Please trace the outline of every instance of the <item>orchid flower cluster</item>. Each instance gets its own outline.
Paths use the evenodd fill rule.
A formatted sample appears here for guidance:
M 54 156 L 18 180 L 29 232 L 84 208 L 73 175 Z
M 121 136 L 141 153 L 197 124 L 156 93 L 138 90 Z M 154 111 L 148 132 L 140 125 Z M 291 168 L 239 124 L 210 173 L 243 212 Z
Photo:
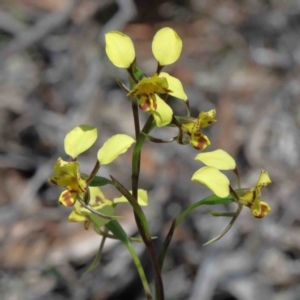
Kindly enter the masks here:
M 66 136 L 64 142 L 65 153 L 71 158 L 68 162 L 59 157 L 54 166 L 54 174 L 48 181 L 66 189 L 59 195 L 58 203 L 72 209 L 68 218 L 69 222 L 83 222 L 86 229 L 92 226 L 96 233 L 102 237 L 98 253 L 88 271 L 92 270 L 99 262 L 106 238 L 115 238 L 123 242 L 131 254 L 141 279 L 142 285 L 147 299 L 164 299 L 164 291 L 161 273 L 165 256 L 175 229 L 186 216 L 200 206 L 233 203 L 237 203 L 237 210 L 233 212 L 223 212 L 209 211 L 214 216 L 232 217 L 230 223 L 218 236 L 210 240 L 207 244 L 217 241 L 229 230 L 239 215 L 244 206 L 248 207 L 255 218 L 261 218 L 267 215 L 270 210 L 269 204 L 261 200 L 261 191 L 263 187 L 271 183 L 268 173 L 262 170 L 255 187 L 249 188 L 242 188 L 238 171 L 235 160 L 227 153 L 220 149 L 208 152 L 199 152 L 194 159 L 205 165 L 192 174 L 191 180 L 204 185 L 212 191 L 213 195 L 200 200 L 192 205 L 175 218 L 157 257 L 153 242 L 154 237 L 150 233 L 148 222 L 142 207 L 148 204 L 148 192 L 139 188 L 140 160 L 141 151 L 145 140 L 156 143 L 176 142 L 180 145 L 190 144 L 199 151 L 203 150 L 211 144 L 209 139 L 201 130 L 217 121 L 215 109 L 205 112 L 200 112 L 196 118 L 190 116 L 189 101 L 180 80 L 162 71 L 164 67 L 177 61 L 182 51 L 182 41 L 173 29 L 167 27 L 161 29 L 155 34 L 152 44 L 152 51 L 157 63 L 156 73 L 148 77 L 138 67 L 133 43 L 129 36 L 117 31 L 111 31 L 105 35 L 106 53 L 112 64 L 127 71 L 129 76 L 129 88 L 117 78 L 117 82 L 128 98 L 128 102 L 132 107 L 135 138 L 124 134 L 117 134 L 108 139 L 99 150 L 95 159 L 95 165 L 89 175 L 81 173 L 78 156 L 93 146 L 97 138 L 97 128 L 86 125 L 81 125 L 71 130 Z M 112 163 L 119 156 L 127 151 L 130 147 L 134 147 L 132 157 L 132 168 L 131 172 L 132 186 L 130 190 L 123 186 L 119 180 L 112 176 L 108 178 L 101 176 L 101 166 Z M 118 221 L 121 216 L 115 216 L 115 207 L 120 203 L 126 203 L 132 206 L 135 219 L 140 238 L 129 238 Z M 133 242 L 143 242 L 149 254 L 153 268 L 155 283 L 155 294 L 151 290 L 142 265 L 132 245 Z M 166 126 L 178 128 L 178 135 L 167 140 L 159 139 L 149 135 L 152 129 Z M 169 95 L 184 102 L 186 113 L 181 116 L 174 115 L 172 108 L 168 104 Z M 100 188 L 106 185 L 113 185 L 121 195 L 111 200 L 107 199 Z M 235 175 L 238 182 L 235 190 L 226 175 L 220 171 L 231 170 Z M 149 113 L 147 120 L 141 130 L 139 117 L 139 113 Z

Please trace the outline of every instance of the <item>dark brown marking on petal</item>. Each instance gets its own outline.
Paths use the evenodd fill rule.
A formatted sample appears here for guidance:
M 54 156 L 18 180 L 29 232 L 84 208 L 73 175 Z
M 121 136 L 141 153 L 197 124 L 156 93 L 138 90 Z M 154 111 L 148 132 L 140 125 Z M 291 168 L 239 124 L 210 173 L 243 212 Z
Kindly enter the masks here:
M 71 193 L 70 191 L 66 191 L 62 196 L 67 207 L 70 207 L 74 205 L 73 201 L 72 203 Z
M 77 182 L 77 178 L 76 178 L 72 176 L 71 178 L 71 182 L 76 183 Z
M 150 105 L 149 104 L 147 101 L 145 102 L 144 103 L 140 105 L 141 110 L 145 111 L 146 110 L 148 109 Z
M 57 185 L 57 181 L 53 179 L 52 180 L 51 178 L 50 183 Z
M 198 140 L 198 144 L 195 146 L 193 147 L 198 150 L 202 150 L 204 148 L 206 141 L 206 139 L 201 136 Z
M 253 192 L 253 197 L 251 202 L 252 204 L 255 200 L 257 196 L 256 193 L 255 189 Z
M 245 205 L 243 201 L 243 205 L 244 205 L 249 208 L 251 209 L 252 203 L 251 202 L 247 202 Z
M 263 204 L 260 204 L 261 212 L 259 216 L 256 216 L 256 218 L 263 218 L 266 214 L 267 209 L 268 211 L 268 206 Z
M 173 91 L 167 88 L 163 88 L 163 91 L 166 93 L 172 93 Z
M 209 125 L 213 123 L 214 122 L 210 120 L 210 121 L 207 122 Z
M 104 201 L 100 196 L 96 196 L 95 201 L 97 203 L 104 203 Z
M 263 218 L 264 216 L 264 214 L 262 213 L 259 215 L 254 217 L 257 218 Z

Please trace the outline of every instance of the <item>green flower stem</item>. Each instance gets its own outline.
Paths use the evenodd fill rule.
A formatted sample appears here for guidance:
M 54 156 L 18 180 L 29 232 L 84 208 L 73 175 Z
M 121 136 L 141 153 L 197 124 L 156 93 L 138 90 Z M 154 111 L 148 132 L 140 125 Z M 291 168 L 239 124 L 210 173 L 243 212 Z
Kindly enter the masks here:
M 140 133 L 139 116 L 138 104 L 137 99 L 136 97 L 130 97 L 131 99 L 133 115 L 134 121 L 135 131 L 136 139 L 137 139 Z
M 135 218 L 138 229 L 143 240 L 150 257 L 153 266 L 155 277 L 155 283 L 157 288 L 158 300 L 164 300 L 164 292 L 162 279 L 160 271 L 156 257 L 155 250 L 152 242 L 152 238 L 150 232 L 147 220 L 142 209 L 138 203 L 137 199 L 119 182 L 115 178 L 111 176 L 111 179 L 115 182 L 115 186 L 120 192 L 129 202 L 133 206 Z
M 158 76 L 162 70 L 164 67 L 165 66 L 163 66 L 158 63 L 156 72 L 157 74 Z
M 146 122 L 142 131 L 137 138 L 137 140 L 133 151 L 132 162 L 132 186 L 133 196 L 137 199 L 138 182 L 139 178 L 140 166 L 140 156 L 142 147 L 147 135 L 155 126 L 154 120 L 152 115 L 151 114 Z
M 233 188 L 229 185 L 230 193 L 237 203 L 239 203 L 239 197 Z
M 138 197 L 138 185 L 140 169 L 140 165 L 141 149 L 146 138 L 144 134 L 148 134 L 155 125 L 152 115 L 149 117 L 141 133 L 140 130 L 138 114 L 138 102 L 136 96 L 131 98 L 136 138 L 136 142 L 132 158 L 132 195 L 124 188 L 120 184 L 119 187 L 123 192 L 122 194 L 126 197 L 133 207 L 134 211 L 135 220 L 140 234 L 143 240 L 150 257 L 153 266 L 155 277 L 157 295 L 159 300 L 164 300 L 164 292 L 162 279 L 155 253 L 155 250 L 152 242 L 151 235 L 149 229 L 147 220 L 142 210 L 137 201 Z M 128 71 L 130 75 L 130 88 L 132 89 L 137 81 L 135 75 L 139 75 L 141 73 L 134 62 L 131 67 Z
M 187 117 L 190 117 L 190 107 L 188 98 L 185 102 L 186 106 L 186 109 Z
M 127 71 L 130 76 L 129 75 L 130 81 L 131 79 L 134 83 L 135 84 L 139 82 L 140 81 L 136 78 L 135 73 L 136 73 L 135 66 L 136 65 L 135 60 L 131 65 L 127 70 Z M 131 83 L 131 87 L 132 89 L 132 85 Z
M 132 161 L 134 160 L 135 165 L 137 169 L 137 170 L 132 169 L 132 183 L 133 195 L 137 200 L 138 181 L 140 165 L 141 149 L 142 146 L 145 139 L 145 137 L 141 142 L 140 139 L 141 134 L 140 131 L 139 114 L 138 101 L 136 97 L 130 97 L 131 99 L 132 108 L 134 123 L 136 140 L 137 140 L 134 150 Z M 131 89 L 134 87 L 135 83 L 135 78 L 133 70 L 133 66 L 132 65 L 128 71 L 130 75 L 129 79 L 130 83 L 130 87 Z M 138 149 L 139 150 L 135 151 L 137 147 L 138 144 Z M 133 183 L 133 182 L 135 182 L 135 187 Z
M 233 171 L 236 177 L 239 190 L 241 187 L 240 177 L 238 171 L 238 170 L 236 167 Z
M 97 161 L 92 171 L 86 180 L 87 185 L 89 185 L 89 184 L 97 173 L 99 171 L 100 167 L 101 166 L 99 161 L 97 159 Z
M 138 256 L 135 251 L 126 233 L 117 221 L 111 221 L 104 226 L 109 230 L 118 238 L 124 243 L 132 257 L 135 265 L 140 276 L 142 283 L 147 299 L 148 300 L 153 300 L 150 290 L 147 279 L 140 261 Z

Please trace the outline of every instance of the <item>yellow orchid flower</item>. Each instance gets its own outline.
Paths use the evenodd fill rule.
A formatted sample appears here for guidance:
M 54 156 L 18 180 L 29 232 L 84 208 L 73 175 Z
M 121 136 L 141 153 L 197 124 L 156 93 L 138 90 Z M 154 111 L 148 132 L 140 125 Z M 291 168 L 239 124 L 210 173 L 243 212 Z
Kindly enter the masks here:
M 172 92 L 172 91 L 168 89 L 168 82 L 166 78 L 160 77 L 156 74 L 152 75 L 154 76 L 148 78 L 146 77 L 139 81 L 131 92 L 126 95 L 129 96 L 139 96 L 139 105 L 141 109 L 147 111 L 147 110 L 154 111 L 157 109 L 156 93 L 164 94 Z
M 84 199 L 88 184 L 86 179 L 81 179 L 79 163 L 76 160 L 78 156 L 92 146 L 96 140 L 97 136 L 97 128 L 85 125 L 81 125 L 71 130 L 65 137 L 65 150 L 67 154 L 71 156 L 73 161 L 69 162 L 63 160 L 59 157 L 54 166 L 54 175 L 48 179 L 49 182 L 66 188 L 66 190 L 62 192 L 59 198 L 59 203 L 65 206 L 69 207 L 74 205 L 78 196 Z M 96 165 L 97 167 L 95 172 L 97 172 L 100 166 L 111 163 L 113 161 L 120 155 L 128 150 L 127 149 L 136 141 L 131 137 L 124 134 L 116 134 L 107 140 L 99 150 L 97 156 L 98 163 Z
M 190 137 L 189 142 L 195 149 L 199 150 L 203 150 L 208 146 L 210 145 L 210 141 L 207 136 L 201 133 L 201 129 L 204 128 L 217 121 L 216 118 L 216 111 L 217 110 L 213 109 L 207 112 L 200 112 L 200 113 L 197 119 L 195 118 L 191 118 L 189 117 L 187 121 L 183 122 L 182 121 L 181 127 L 182 131 Z
M 91 222 L 99 228 L 109 222 L 110 220 L 105 219 L 98 216 L 94 214 L 89 210 L 82 205 L 79 201 L 75 201 L 74 210 L 70 214 L 68 218 L 68 222 L 84 222 L 85 229 L 88 229 Z M 113 216 L 114 212 L 113 202 L 107 199 L 106 199 L 100 188 L 96 187 L 90 187 L 89 190 L 90 194 L 90 198 L 89 205 L 91 207 L 98 212 L 107 216 Z
M 168 94 L 185 101 L 187 100 L 187 96 L 184 91 L 180 81 L 166 73 L 157 74 L 156 72 L 153 76 L 141 79 L 127 95 L 138 97 L 140 108 L 145 111 L 149 111 L 153 116 L 158 127 L 164 126 L 170 123 L 172 119 L 173 111 L 156 93 L 161 94 Z M 180 56 L 182 48 L 182 41 L 173 29 L 167 27 L 158 31 L 154 37 L 152 44 L 153 55 L 158 60 L 158 72 L 166 65 L 174 63 Z M 111 31 L 105 35 L 106 45 L 106 52 L 108 57 L 115 66 L 122 68 L 130 69 L 135 59 L 135 53 L 134 46 L 130 38 L 125 34 L 115 31 Z
M 65 187 L 68 189 L 61 193 L 59 199 L 59 203 L 64 205 L 68 207 L 73 206 L 77 198 L 77 194 L 84 194 L 86 191 L 87 185 L 85 180 L 81 178 L 80 174 L 79 163 L 75 161 L 73 162 L 67 162 L 61 159 L 63 158 L 58 158 L 54 166 L 54 175 L 48 179 L 49 182 L 59 186 Z
M 249 207 L 254 217 L 261 218 L 267 215 L 271 209 L 269 205 L 264 201 L 260 201 L 261 197 L 261 189 L 271 183 L 271 179 L 266 171 L 262 170 L 257 183 L 254 188 L 240 188 L 233 191 L 230 185 L 228 178 L 218 170 L 236 170 L 236 164 L 233 158 L 223 150 L 219 149 L 214 151 L 198 154 L 195 159 L 200 161 L 206 165 L 206 166 L 196 171 L 192 177 L 192 181 L 197 181 L 208 187 L 213 193 L 222 198 L 227 196 L 232 193 L 238 203 L 243 205 Z
M 259 218 L 261 218 L 265 216 L 269 213 L 271 209 L 269 205 L 265 202 L 264 201 L 260 201 L 261 197 L 261 189 L 266 186 L 272 182 L 267 172 L 263 170 L 262 170 L 259 178 L 257 182 L 256 186 L 251 189 L 239 189 L 235 190 L 235 191 L 239 198 L 239 203 L 244 205 L 250 208 L 252 213 L 254 217 Z

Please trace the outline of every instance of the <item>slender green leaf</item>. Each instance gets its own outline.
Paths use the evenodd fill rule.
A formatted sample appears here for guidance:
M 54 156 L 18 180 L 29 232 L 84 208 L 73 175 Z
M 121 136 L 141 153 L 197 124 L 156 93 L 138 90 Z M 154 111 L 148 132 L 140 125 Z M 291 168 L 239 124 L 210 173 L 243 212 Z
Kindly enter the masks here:
M 132 257 L 138 272 L 140 276 L 147 299 L 152 299 L 151 293 L 150 290 L 147 279 L 145 275 L 144 270 L 138 257 L 126 233 L 121 226 L 117 221 L 111 221 L 104 226 L 109 230 L 118 238 L 124 243 L 130 253 Z
M 230 195 L 224 198 L 221 198 L 215 195 L 214 195 L 207 197 L 195 203 L 186 209 L 177 219 L 176 224 L 176 228 L 180 222 L 191 212 L 198 207 L 204 205 L 212 205 L 225 204 L 235 202 L 234 198 Z
M 161 271 L 163 264 L 167 250 L 172 239 L 174 231 L 181 221 L 191 212 L 198 207 L 204 205 L 214 205 L 231 203 L 235 201 L 233 197 L 230 195 L 225 198 L 221 198 L 215 195 L 214 195 L 207 197 L 195 203 L 186 209 L 178 218 L 173 221 L 168 233 L 164 241 L 162 248 L 161 248 L 158 261 L 159 261 L 159 267 Z
M 106 236 L 103 236 L 98 250 L 96 255 L 93 261 L 85 272 L 84 274 L 86 274 L 90 272 L 100 263 L 101 259 L 102 253 L 104 246 L 106 238 Z

